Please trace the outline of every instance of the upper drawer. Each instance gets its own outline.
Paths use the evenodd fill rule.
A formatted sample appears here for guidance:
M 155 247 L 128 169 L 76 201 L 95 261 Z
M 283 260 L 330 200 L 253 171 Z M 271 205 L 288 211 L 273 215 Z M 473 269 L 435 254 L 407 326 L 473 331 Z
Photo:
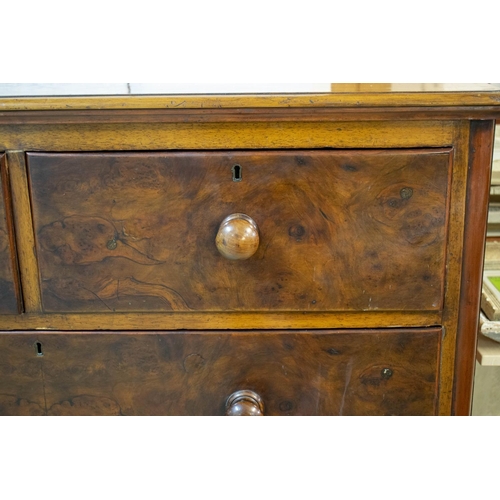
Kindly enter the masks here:
M 84 312 L 187 310 L 199 311 L 334 310 L 438 310 L 442 307 L 448 208 L 447 197 L 451 160 L 450 150 L 351 151 L 336 150 L 54 154 L 28 153 L 28 160 L 44 310 Z M 252 218 L 258 227 L 259 244 L 255 254 L 244 260 L 230 260 L 220 254 L 215 243 L 220 225 L 227 216 L 240 212 Z
M 7 175 L 5 165 L 5 155 L 0 154 L 0 314 L 17 314 L 19 311 L 15 278 L 17 267 L 15 263 L 15 255 L 13 239 L 13 234 L 10 217 L 10 212 L 8 202 Z

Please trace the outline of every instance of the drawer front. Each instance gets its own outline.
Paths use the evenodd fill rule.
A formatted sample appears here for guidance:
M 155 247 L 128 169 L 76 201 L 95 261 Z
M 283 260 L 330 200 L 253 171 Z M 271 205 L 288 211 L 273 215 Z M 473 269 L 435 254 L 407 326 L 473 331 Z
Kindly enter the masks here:
M 5 166 L 5 155 L 0 155 L 0 314 L 16 314 L 19 312 L 16 287 L 14 277 L 15 261 L 15 257 L 12 226 L 10 226 L 10 212 L 8 202 L 7 174 Z
M 50 312 L 178 311 L 332 311 L 389 310 L 429 311 L 442 309 L 448 208 L 447 197 L 451 161 L 449 150 L 421 150 L 206 152 L 62 154 L 29 153 L 28 160 L 44 310 Z M 243 260 L 231 260 L 220 253 L 215 243 L 221 223 L 228 215 L 244 213 L 256 223 L 259 242 L 254 254 Z
M 262 398 L 265 415 L 431 415 L 436 414 L 441 328 L 417 329 L 341 331 L 247 332 L 119 333 L 115 334 L 87 333 L 4 333 L 0 335 L 0 414 L 99 415 L 224 415 L 227 398 L 239 390 L 252 390 Z

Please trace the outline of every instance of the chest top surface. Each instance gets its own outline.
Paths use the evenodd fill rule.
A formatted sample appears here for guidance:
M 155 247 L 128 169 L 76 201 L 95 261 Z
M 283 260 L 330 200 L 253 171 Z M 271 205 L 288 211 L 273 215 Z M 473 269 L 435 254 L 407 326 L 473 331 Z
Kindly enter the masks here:
M 175 108 L 179 109 L 222 108 L 284 108 L 299 107 L 314 108 L 321 107 L 344 108 L 407 106 L 500 106 L 500 84 L 374 83 L 343 83 L 209 84 L 170 83 L 138 84 L 36 84 L 0 84 L 0 111 L 33 110 L 112 109 L 158 109 Z

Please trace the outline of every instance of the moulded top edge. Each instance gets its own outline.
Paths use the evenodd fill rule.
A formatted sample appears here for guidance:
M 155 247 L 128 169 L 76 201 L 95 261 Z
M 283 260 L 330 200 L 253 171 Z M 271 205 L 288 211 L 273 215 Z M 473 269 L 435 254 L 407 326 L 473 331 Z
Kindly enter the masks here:
M 428 106 L 500 106 L 500 84 L 402 84 L 398 83 L 314 84 L 0 84 L 0 111 L 96 109 L 170 109 L 238 108 L 339 107 Z

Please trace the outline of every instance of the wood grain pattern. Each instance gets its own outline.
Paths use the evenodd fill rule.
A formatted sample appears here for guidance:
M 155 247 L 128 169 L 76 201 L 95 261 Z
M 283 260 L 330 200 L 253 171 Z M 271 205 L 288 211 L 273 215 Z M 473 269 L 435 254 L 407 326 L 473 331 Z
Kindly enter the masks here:
M 450 170 L 450 150 L 413 150 L 409 151 L 339 151 L 106 154 L 56 154 L 28 153 L 28 159 L 45 312 L 181 311 L 204 311 L 299 310 L 303 311 L 358 310 L 439 310 L 442 306 L 444 275 L 448 178 Z M 240 212 L 251 216 L 259 227 L 261 242 L 256 254 L 246 261 L 232 262 L 220 256 L 214 243 L 219 225 L 227 215 Z M 233 182 L 232 166 L 242 165 L 243 182 Z
M 240 329 L 341 328 L 417 327 L 438 325 L 442 324 L 442 311 L 420 312 L 409 311 L 405 312 L 384 312 L 372 311 L 340 312 L 292 311 L 282 312 L 265 311 L 260 313 L 236 312 L 219 312 L 215 313 L 193 312 L 174 312 L 168 311 L 153 313 L 83 313 L 79 314 L 69 313 L 58 314 L 52 313 L 28 313 L 18 316 L 0 316 L 0 330 L 81 330 L 85 331 L 122 330 L 193 330 L 216 329 L 223 330 Z
M 0 99 L 0 151 L 8 151 L 2 174 L 8 207 L 11 190 L 17 239 L 26 314 L 0 314 L 0 414 L 223 414 L 226 396 L 241 388 L 254 389 L 264 397 L 269 414 L 467 414 L 469 410 L 484 223 L 488 179 L 490 122 L 469 124 L 471 119 L 488 120 L 500 117 L 500 93 L 478 88 L 414 92 L 409 88 L 373 88 L 337 87 L 325 95 L 195 96 L 147 96 L 135 98 Z M 185 281 L 204 289 L 211 266 L 211 259 L 192 259 L 203 251 L 191 240 L 211 227 L 211 244 L 221 220 L 206 221 L 214 205 L 222 217 L 245 208 L 238 205 L 249 198 L 262 216 L 270 205 L 260 194 L 252 198 L 244 164 L 242 183 L 232 183 L 230 166 L 227 190 L 218 173 L 225 169 L 208 161 L 203 169 L 215 172 L 211 184 L 217 194 L 204 187 L 205 175 L 188 165 L 174 172 L 179 181 L 167 182 L 160 161 L 144 165 L 152 176 L 134 175 L 132 163 L 116 176 L 116 164 L 106 163 L 107 176 L 99 176 L 97 164 L 88 169 L 61 162 L 57 168 L 73 170 L 66 184 L 56 185 L 57 174 L 33 180 L 38 245 L 46 254 L 40 261 L 51 278 L 70 278 L 51 295 L 53 312 L 42 312 L 40 282 L 24 154 L 29 151 L 92 152 L 160 151 L 156 156 L 201 151 L 242 150 L 254 161 L 252 183 L 274 187 L 276 173 L 261 167 L 259 150 L 289 150 L 290 158 L 300 157 L 304 150 L 321 149 L 327 156 L 334 147 L 343 158 L 360 159 L 355 149 L 393 149 L 393 160 L 378 158 L 374 175 L 367 169 L 341 170 L 338 162 L 319 187 L 285 160 L 280 168 L 294 173 L 284 180 L 293 187 L 297 177 L 304 196 L 286 187 L 275 190 L 279 208 L 273 216 L 285 215 L 283 229 L 298 215 L 308 223 L 294 222 L 295 230 L 273 239 L 261 263 L 274 254 L 271 274 L 290 270 L 293 287 L 251 294 L 257 312 L 246 311 L 249 276 L 217 268 L 222 294 L 197 293 L 214 308 L 196 302 L 196 293 L 180 302 L 176 295 L 162 296 L 164 282 L 173 274 L 177 284 L 186 268 Z M 439 162 L 420 150 L 422 162 L 407 179 L 426 184 L 425 203 L 417 203 L 423 222 L 436 205 L 444 216 L 437 226 L 416 223 L 423 235 L 438 231 L 437 241 L 409 253 L 401 221 L 412 218 L 409 204 L 390 207 L 396 196 L 365 196 L 367 188 L 401 180 L 393 164 L 412 148 L 451 148 L 433 152 L 448 158 Z M 357 241 L 351 253 L 341 248 L 342 277 L 325 280 L 339 287 L 341 295 L 325 289 L 320 301 L 307 295 L 320 287 L 305 248 L 313 248 L 313 258 L 325 259 L 325 241 L 346 243 L 342 214 L 347 213 Z M 417 274 L 426 252 L 435 257 L 431 280 L 440 290 L 409 292 L 424 276 Z M 382 270 L 362 252 L 368 241 L 384 249 Z M 368 307 L 354 294 L 356 280 L 372 287 Z M 416 190 L 404 180 L 398 192 L 400 201 L 416 201 Z M 171 226 L 190 228 L 173 239 L 157 229 Z M 191 211 L 189 197 L 210 203 L 210 210 Z M 375 205 L 390 223 L 375 233 L 365 228 L 382 224 L 374 211 Z M 164 267 L 160 282 L 148 282 L 142 274 Z M 172 255 L 179 264 L 167 273 L 165 263 L 150 263 Z M 278 258 L 277 250 L 286 242 L 292 250 L 290 260 Z M 75 277 L 99 296 L 70 288 Z M 389 295 L 388 286 L 403 282 L 401 295 Z M 61 237 L 61 229 L 88 235 L 84 238 Z M 272 299 L 285 296 L 285 303 L 297 305 L 291 312 Z M 116 305 L 115 272 L 120 276 L 121 297 Z M 175 202 L 160 196 L 176 194 L 181 206 L 167 211 Z M 249 275 L 260 286 L 268 284 L 252 269 Z M 229 293 L 236 282 L 244 284 L 242 294 Z M 43 356 L 36 355 L 35 342 L 43 342 Z M 381 380 L 382 367 L 392 370 L 390 378 Z M 319 160 L 312 170 L 325 176 Z M 393 268 L 392 282 L 380 279 Z M 306 299 L 300 299 L 299 287 L 307 288 Z M 33 330 L 67 330 L 48 334 Z M 119 237 L 104 238 L 107 229 Z M 156 207 L 163 217 L 150 217 Z M 114 259 L 117 250 L 130 253 Z M 102 287 L 101 278 L 113 278 Z M 296 328 L 325 329 L 305 332 Z M 118 208 L 105 204 L 114 199 Z M 96 245 L 80 245 L 91 239 Z M 172 249 L 175 243 L 187 251 Z
M 10 335 L 6 336 L 0 333 L 0 415 L 46 415 L 42 365 L 43 358 L 37 356 L 35 345 L 37 335 Z
M 24 153 L 12 151 L 8 153 L 8 161 L 11 184 L 14 211 L 13 209 L 20 272 L 23 295 L 24 311 L 29 313 L 41 311 L 41 299 L 37 259 L 31 211 L 31 204 L 28 187 L 25 159 Z
M 0 110 L 10 111 L 21 110 L 39 110 L 62 109 L 70 110 L 85 109 L 123 109 L 192 108 L 196 109 L 219 108 L 276 108 L 305 107 L 309 108 L 322 107 L 337 107 L 406 106 L 500 106 L 500 89 L 491 86 L 485 87 L 472 86 L 468 89 L 447 90 L 443 87 L 430 91 L 404 91 L 391 92 L 386 88 L 381 91 L 365 89 L 361 91 L 343 90 L 330 92 L 298 94 L 290 93 L 226 95 L 192 95 L 122 96 L 50 97 L 24 97 L 0 98 Z
M 399 148 L 452 146 L 453 140 L 454 122 L 425 120 L 417 122 L 400 120 L 396 123 L 380 121 L 374 122 L 279 122 L 156 123 L 109 123 L 54 125 L 50 124 L 36 125 L 0 125 L 0 149 L 10 150 L 75 151 L 167 150 L 196 149 L 204 150 L 297 148 Z
M 50 415 L 224 415 L 226 398 L 237 390 L 253 390 L 263 398 L 266 415 L 433 415 L 436 411 L 441 328 L 408 330 L 310 331 L 272 332 L 268 331 L 219 333 L 213 332 L 92 334 L 45 334 L 21 333 L 0 335 L 0 351 L 12 353 L 10 357 L 0 356 L 0 394 L 4 394 L 0 411 L 4 413 L 46 413 Z M 38 357 L 32 346 L 37 340 L 42 344 L 43 357 Z M 45 391 L 40 393 L 40 385 L 33 385 L 32 379 L 43 377 Z M 24 395 L 25 404 L 13 403 L 12 398 Z M 41 359 L 42 374 L 36 368 Z
M 450 415 L 453 395 L 453 382 L 455 375 L 456 334 L 458 326 L 458 312 L 460 305 L 461 278 L 464 241 L 464 222 L 467 209 L 466 200 L 468 173 L 469 145 L 469 136 L 470 124 L 466 121 L 456 123 L 456 133 L 453 150 L 453 169 L 451 180 L 449 215 L 449 229 L 447 249 L 446 284 L 442 322 L 444 333 L 442 345 L 440 398 L 440 415 Z
M 496 106 L 483 107 L 478 106 L 432 107 L 410 107 L 397 106 L 388 108 L 375 107 L 351 108 L 346 107 L 324 108 L 266 108 L 204 109 L 202 113 L 195 109 L 109 109 L 75 110 L 17 111 L 0 111 L 0 125 L 20 125 L 93 124 L 106 123 L 110 124 L 137 123 L 179 123 L 272 122 L 360 122 L 371 121 L 384 122 L 391 121 L 466 120 L 493 118 L 500 118 L 500 109 Z
M 479 121 L 470 123 L 470 139 L 469 174 L 467 192 L 467 211 L 465 221 L 464 254 L 457 340 L 454 387 L 452 413 L 458 415 L 469 415 L 471 410 L 472 392 L 473 383 L 482 280 L 482 274 L 487 222 L 489 193 L 495 126 L 495 121 Z
M 231 214 L 223 220 L 216 235 L 215 242 L 216 247 L 221 255 L 231 260 L 245 260 L 253 256 L 259 247 L 259 230 L 254 220 L 244 214 Z
M 5 162 L 5 155 L 0 155 L 0 314 L 18 314 L 20 307 L 20 291 L 18 285 L 17 264 L 16 259 L 15 242 L 11 217 L 10 194 L 8 187 L 8 181 L 7 170 Z

